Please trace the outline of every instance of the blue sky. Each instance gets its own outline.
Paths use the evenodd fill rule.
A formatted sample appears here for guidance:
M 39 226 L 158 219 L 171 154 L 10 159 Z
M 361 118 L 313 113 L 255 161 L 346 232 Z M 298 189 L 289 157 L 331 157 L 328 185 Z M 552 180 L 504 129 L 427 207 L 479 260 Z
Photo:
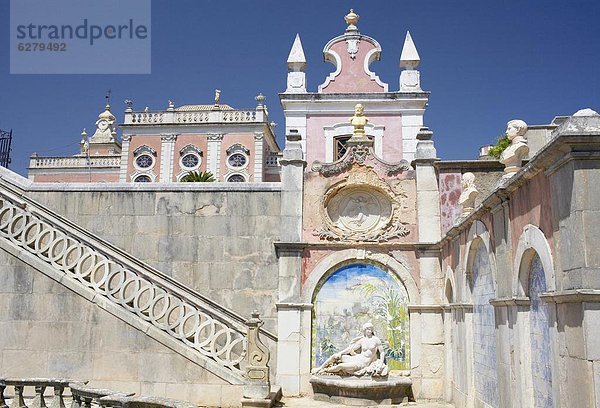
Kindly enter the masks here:
M 323 62 L 322 49 L 329 39 L 342 33 L 345 27 L 343 17 L 351 6 L 361 17 L 358 26 L 361 32 L 378 40 L 383 48 L 382 60 L 370 66 L 393 90 L 397 90 L 399 73 L 398 62 L 406 30 L 410 30 L 421 57 L 421 82 L 424 89 L 432 92 L 424 123 L 433 130 L 439 158 L 448 160 L 476 158 L 479 146 L 493 142 L 502 133 L 508 120 L 518 117 L 530 124 L 548 123 L 556 115 L 571 114 L 583 107 L 600 108 L 600 1 L 491 1 L 453 2 L 445 0 L 415 1 L 272 1 L 152 0 L 152 75 L 9 75 L 9 1 L 0 2 L 1 29 L 0 56 L 0 128 L 14 131 L 12 169 L 25 176 L 31 152 L 51 156 L 76 154 L 82 127 L 92 130 L 98 113 L 103 109 L 105 90 L 112 89 L 113 112 L 121 121 L 125 98 L 133 99 L 135 107 L 166 108 L 168 98 L 177 104 L 212 103 L 215 88 L 222 89 L 221 102 L 240 108 L 255 107 L 254 96 L 261 91 L 266 97 L 271 119 L 279 124 L 276 131 L 280 145 L 284 135 L 284 121 L 277 94 L 285 89 L 287 56 L 296 33 L 300 33 L 308 63 L 307 74 L 309 90 L 314 91 L 334 66 Z M 105 64 L 118 64 L 119 60 L 107 54 Z

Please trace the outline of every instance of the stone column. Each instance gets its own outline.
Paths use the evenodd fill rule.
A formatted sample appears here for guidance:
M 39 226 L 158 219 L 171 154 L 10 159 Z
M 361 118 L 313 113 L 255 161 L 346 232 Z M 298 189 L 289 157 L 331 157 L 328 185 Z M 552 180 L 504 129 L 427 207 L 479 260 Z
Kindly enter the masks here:
M 254 137 L 255 142 L 254 145 L 254 182 L 262 182 L 264 167 L 264 154 L 263 156 L 264 148 L 264 132 L 255 132 Z
M 421 366 L 422 384 L 419 397 L 423 398 L 438 399 L 443 398 L 444 372 L 444 344 L 442 299 L 444 282 L 440 262 L 440 253 L 438 249 L 425 249 L 418 252 L 420 275 L 420 295 L 421 305 L 411 308 L 411 319 L 417 311 L 420 315 L 422 336 L 420 349 L 422 353 L 420 357 Z M 417 143 L 414 163 L 416 171 L 417 199 L 417 207 L 419 242 L 424 243 L 435 243 L 441 239 L 439 194 L 436 170 L 433 165 L 437 160 L 435 148 L 431 139 L 433 133 L 427 128 L 421 128 L 417 136 Z
M 223 139 L 223 135 L 221 134 L 208 135 L 207 156 L 207 170 L 211 172 L 218 181 L 219 176 L 220 160 L 221 143 Z
M 300 298 L 302 263 L 302 215 L 304 171 L 306 163 L 303 159 L 303 153 L 300 141 L 302 136 L 297 132 L 290 132 L 286 138 L 286 144 L 281 161 L 281 216 L 280 233 L 282 244 L 278 247 L 279 267 L 279 301 L 277 305 L 278 325 L 277 364 L 277 376 L 278 382 L 282 387 L 284 395 L 298 395 L 308 384 L 302 384 L 303 376 L 307 379 L 310 368 L 310 339 L 304 334 L 310 325 L 310 313 L 311 305 L 301 303 Z
M 172 181 L 173 171 L 174 147 L 177 136 L 174 134 L 162 134 L 161 137 L 161 161 L 160 178 L 160 182 L 166 183 Z
M 127 178 L 128 174 L 127 174 L 129 154 L 129 149 L 131 137 L 132 135 L 127 134 L 123 134 L 122 139 L 122 144 L 121 157 L 119 173 L 119 182 L 127 182 Z

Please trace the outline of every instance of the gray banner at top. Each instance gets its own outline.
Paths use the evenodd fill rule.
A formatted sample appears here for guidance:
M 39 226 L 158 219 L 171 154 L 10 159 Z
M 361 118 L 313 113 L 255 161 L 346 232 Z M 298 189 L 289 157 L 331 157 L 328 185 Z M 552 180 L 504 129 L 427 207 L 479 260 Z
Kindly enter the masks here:
M 100 1 L 82 0 L 10 0 L 10 74 L 149 74 L 151 70 L 151 0 L 104 0 Z

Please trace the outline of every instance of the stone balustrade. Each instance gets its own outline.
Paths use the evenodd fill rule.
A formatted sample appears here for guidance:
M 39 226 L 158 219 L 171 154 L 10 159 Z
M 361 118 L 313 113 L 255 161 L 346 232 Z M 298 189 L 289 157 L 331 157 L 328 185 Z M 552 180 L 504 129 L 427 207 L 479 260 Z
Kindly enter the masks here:
M 193 291 L 108 243 L 21 194 L 2 179 L 0 185 L 0 238 L 19 249 L 23 256 L 31 256 L 52 276 L 122 319 L 139 328 L 151 336 L 163 336 L 167 334 L 173 347 L 185 355 L 192 355 L 209 363 L 212 370 L 233 383 L 244 383 L 244 368 L 247 351 L 247 327 L 242 317 Z M 262 329 L 261 333 L 276 341 L 276 336 Z
M 79 168 L 86 168 L 90 167 L 94 168 L 101 167 L 119 167 L 121 158 L 115 155 L 107 156 L 90 156 L 89 160 L 86 156 L 60 157 L 32 157 L 30 160 L 30 168 Z
M 108 389 L 103 389 L 88 387 L 86 382 L 79 381 L 75 382 L 67 379 L 54 379 L 36 378 L 24 379 L 8 378 L 0 379 L 0 408 L 66 408 L 63 395 L 66 388 L 70 388 L 72 401 L 70 408 L 89 408 L 93 407 L 116 408 L 196 408 L 194 404 L 178 400 L 157 397 L 135 396 L 135 393 L 125 393 Z M 25 387 L 33 387 L 35 391 L 35 397 L 26 405 L 25 400 Z M 48 388 L 53 388 L 53 396 L 49 405 L 46 404 L 44 392 Z M 4 391 L 8 387 L 14 387 L 14 395 L 6 396 Z M 7 403 L 7 398 L 10 402 L 10 407 Z
M 91 408 L 93 402 L 95 406 L 101 405 L 101 399 L 105 397 L 120 398 L 127 398 L 132 396 L 136 393 L 124 393 L 107 389 L 103 389 L 87 387 L 85 383 L 77 382 L 70 382 L 69 386 L 71 390 L 73 400 L 71 408 Z
M 204 110 L 184 111 L 148 111 L 140 112 L 126 111 L 124 117 L 124 125 L 153 125 L 176 124 L 194 124 L 217 123 L 269 123 L 268 116 L 263 109 L 243 109 L 241 110 L 212 110 L 208 111 Z
M 98 401 L 100 406 L 106 408 L 196 408 L 196 405 L 182 401 L 173 399 L 154 397 L 147 397 L 141 396 L 137 397 L 133 396 L 128 396 L 124 394 L 113 394 L 100 398 Z
M 66 379 L 56 379 L 34 378 L 28 379 L 8 378 L 0 379 L 0 408 L 9 408 L 5 399 L 11 399 L 10 408 L 65 408 L 64 398 L 63 395 L 65 388 L 69 387 L 70 380 Z M 25 387 L 33 387 L 35 391 L 35 396 L 28 406 L 25 403 Z M 53 388 L 53 396 L 49 405 L 46 404 L 45 398 L 45 392 L 47 388 Z M 14 395 L 9 398 L 5 393 L 6 387 L 14 387 Z

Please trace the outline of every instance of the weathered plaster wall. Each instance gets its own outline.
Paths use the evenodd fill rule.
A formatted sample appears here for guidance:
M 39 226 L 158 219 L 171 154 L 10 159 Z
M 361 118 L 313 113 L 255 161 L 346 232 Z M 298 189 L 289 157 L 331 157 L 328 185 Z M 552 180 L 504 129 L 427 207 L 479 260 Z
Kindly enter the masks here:
M 511 197 L 509 204 L 511 224 L 512 242 L 512 248 L 513 254 L 515 253 L 519 238 L 523 231 L 523 227 L 528 224 L 536 225 L 542 230 L 550 246 L 553 247 L 553 227 L 552 204 L 552 194 L 548 178 L 542 173 L 529 180 L 527 184 L 515 192 Z
M 161 271 L 220 304 L 246 316 L 253 310 L 259 310 L 268 330 L 275 330 L 275 324 L 278 280 L 278 265 L 273 242 L 279 239 L 280 191 L 164 191 L 53 191 L 28 193 L 32 198 Z
M 346 115 L 334 114 L 322 115 L 324 114 L 316 115 L 311 114 L 307 115 L 307 152 L 306 157 L 309 169 L 315 159 L 324 162 L 326 162 L 326 150 L 325 146 L 326 142 L 324 127 L 333 126 L 340 123 L 348 123 L 351 116 L 353 116 L 353 112 Z M 383 160 L 394 162 L 398 161 L 402 159 L 402 118 L 399 114 L 393 115 L 370 115 L 368 111 L 368 104 L 365 113 L 369 120 L 369 124 L 380 126 L 384 126 L 382 141 Z M 365 132 L 369 135 L 369 128 Z
M 165 346 L 41 273 L 3 250 L 0 250 L 0 364 L 2 375 L 20 378 L 71 378 L 75 380 L 92 380 L 89 386 L 156 396 L 161 396 L 216 406 L 238 406 L 241 396 L 241 386 L 232 386 L 199 365 L 174 352 Z
M 353 59 L 347 51 L 347 43 L 342 40 L 334 45 L 330 48 L 339 55 L 341 64 L 341 72 L 321 91 L 324 93 L 338 93 L 361 92 L 383 92 L 384 88 L 373 79 L 371 79 L 364 69 L 364 61 L 366 56 L 375 46 L 369 42 L 364 40 L 360 42 L 358 51 Z

